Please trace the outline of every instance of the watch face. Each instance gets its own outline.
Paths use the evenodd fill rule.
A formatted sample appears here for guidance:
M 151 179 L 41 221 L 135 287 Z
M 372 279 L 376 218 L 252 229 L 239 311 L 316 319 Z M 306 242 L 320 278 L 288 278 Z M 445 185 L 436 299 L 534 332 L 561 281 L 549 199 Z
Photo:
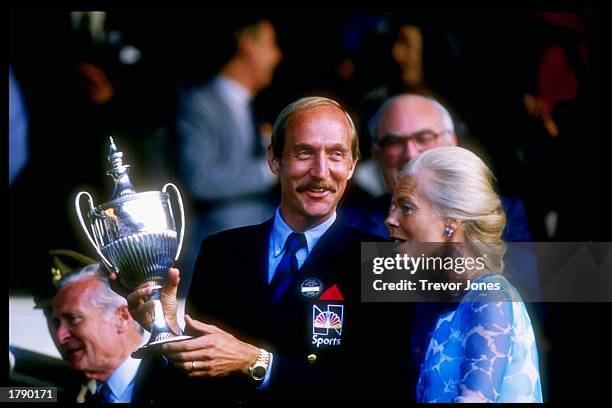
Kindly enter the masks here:
M 266 374 L 266 370 L 265 367 L 261 366 L 255 366 L 252 371 L 252 375 L 253 379 L 258 380 L 258 381 L 263 380 Z

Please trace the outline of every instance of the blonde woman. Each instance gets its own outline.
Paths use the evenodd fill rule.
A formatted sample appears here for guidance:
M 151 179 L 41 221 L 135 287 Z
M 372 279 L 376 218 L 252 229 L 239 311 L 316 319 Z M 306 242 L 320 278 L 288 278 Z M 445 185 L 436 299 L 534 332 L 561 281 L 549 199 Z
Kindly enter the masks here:
M 503 259 L 506 248 L 500 237 L 505 225 L 505 217 L 498 195 L 494 192 L 491 171 L 474 153 L 460 147 L 441 147 L 424 152 L 411 161 L 402 169 L 393 196 L 391 208 L 385 224 L 392 239 L 399 241 L 460 243 L 469 256 L 485 258 L 485 268 L 458 275 L 457 279 L 469 280 L 474 283 L 494 283 L 507 301 L 487 301 L 476 291 L 466 291 L 461 300 L 438 315 L 421 365 L 416 398 L 421 402 L 542 402 L 542 397 L 536 344 L 530 318 L 518 292 L 503 276 Z

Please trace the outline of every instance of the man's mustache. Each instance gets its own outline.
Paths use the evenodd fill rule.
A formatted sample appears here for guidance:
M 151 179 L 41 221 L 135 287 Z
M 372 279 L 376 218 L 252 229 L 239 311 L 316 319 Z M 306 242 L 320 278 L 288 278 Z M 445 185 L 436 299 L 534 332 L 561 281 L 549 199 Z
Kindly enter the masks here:
M 335 187 L 332 185 L 324 181 L 310 180 L 312 181 L 310 181 L 298 186 L 296 190 L 300 193 L 313 189 L 321 189 L 328 190 L 333 193 L 337 191 Z

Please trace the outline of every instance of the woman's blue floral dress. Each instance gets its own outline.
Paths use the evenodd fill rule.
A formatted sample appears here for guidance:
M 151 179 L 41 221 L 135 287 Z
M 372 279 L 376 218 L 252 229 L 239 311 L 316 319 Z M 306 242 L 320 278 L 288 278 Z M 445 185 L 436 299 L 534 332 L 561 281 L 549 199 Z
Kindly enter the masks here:
M 417 402 L 542 402 L 542 397 L 536 344 L 532 325 L 523 301 L 515 288 L 502 275 L 487 273 L 477 278 L 475 282 L 484 282 L 499 283 L 502 292 L 510 301 L 495 302 L 485 301 L 484 296 L 479 291 L 469 291 L 455 309 L 440 315 L 434 329 L 421 367 L 417 390 Z

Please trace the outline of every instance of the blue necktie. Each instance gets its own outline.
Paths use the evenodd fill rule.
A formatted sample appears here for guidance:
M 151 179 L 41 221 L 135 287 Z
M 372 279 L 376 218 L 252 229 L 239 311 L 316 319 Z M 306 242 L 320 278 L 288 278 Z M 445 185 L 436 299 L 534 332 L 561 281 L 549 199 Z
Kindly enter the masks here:
M 99 402 L 104 403 L 108 403 L 112 402 L 111 399 L 112 392 L 110 388 L 106 382 L 103 382 L 98 388 L 96 394 L 96 400 Z
M 296 233 L 294 232 L 289 235 L 285 244 L 283 256 L 275 271 L 273 278 L 270 284 L 270 290 L 272 294 L 272 303 L 275 304 L 280 300 L 288 288 L 295 275 L 298 270 L 298 263 L 296 253 L 299 249 L 306 246 L 306 239 L 304 233 Z

